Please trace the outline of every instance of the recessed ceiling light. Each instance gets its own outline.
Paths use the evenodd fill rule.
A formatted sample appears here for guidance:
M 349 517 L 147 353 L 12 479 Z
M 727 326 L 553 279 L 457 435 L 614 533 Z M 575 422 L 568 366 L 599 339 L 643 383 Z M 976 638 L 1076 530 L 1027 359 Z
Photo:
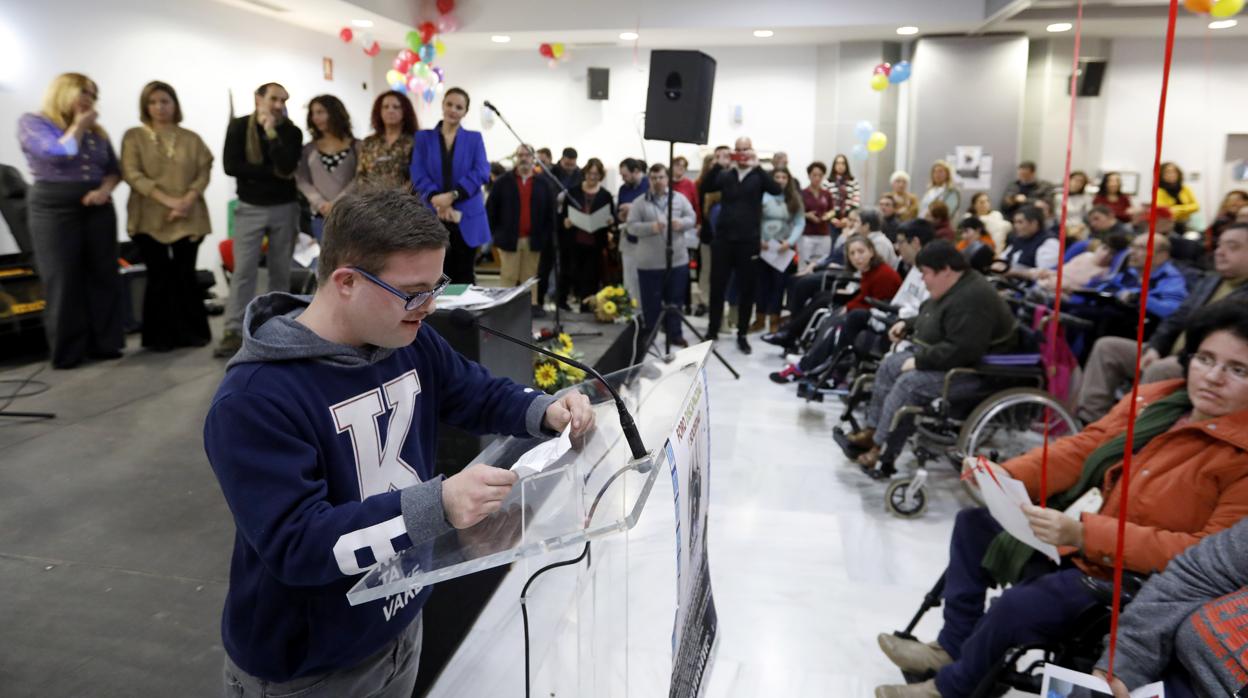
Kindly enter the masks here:
M 1237 26 L 1238 22 L 1234 19 L 1227 19 L 1211 22 L 1208 26 L 1209 29 L 1224 29 Z
M 374 26 L 374 22 L 372 20 L 364 19 L 351 19 L 351 24 L 356 27 L 365 28 L 370 28 Z
M 915 26 L 903 26 L 896 29 L 896 33 L 899 35 L 913 35 L 918 33 L 919 29 Z
M 626 41 L 633 41 L 639 39 L 639 34 L 634 32 L 623 32 L 619 34 L 619 39 Z
M 506 35 L 491 35 L 491 41 L 495 43 L 501 43 L 499 44 L 508 43 L 511 41 L 511 37 Z
M 774 31 L 770 30 L 753 30 L 753 36 L 757 38 L 769 38 L 774 36 Z
M 1051 33 L 1058 33 L 1068 31 L 1072 29 L 1072 24 L 1064 22 L 1047 25 L 1046 30 Z

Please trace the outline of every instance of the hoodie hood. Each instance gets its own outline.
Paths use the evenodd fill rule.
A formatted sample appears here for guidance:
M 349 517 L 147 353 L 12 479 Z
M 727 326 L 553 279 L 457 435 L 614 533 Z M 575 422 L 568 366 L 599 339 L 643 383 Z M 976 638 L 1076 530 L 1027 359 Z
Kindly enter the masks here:
M 367 366 L 383 360 L 395 350 L 370 345 L 356 347 L 330 342 L 295 320 L 310 304 L 312 296 L 299 296 L 286 293 L 274 292 L 254 298 L 247 306 L 242 329 L 243 341 L 241 349 L 228 363 L 228 368 L 240 364 L 303 360 L 311 360 L 335 366 L 352 367 Z

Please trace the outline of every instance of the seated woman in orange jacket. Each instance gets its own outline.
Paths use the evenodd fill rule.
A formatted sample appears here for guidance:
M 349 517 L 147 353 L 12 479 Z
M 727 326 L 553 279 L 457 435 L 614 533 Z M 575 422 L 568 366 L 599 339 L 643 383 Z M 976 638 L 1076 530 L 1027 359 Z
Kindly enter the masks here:
M 1065 556 L 1064 565 L 1007 589 L 985 614 L 985 591 L 996 584 L 1019 583 L 1025 563 L 1034 565 L 1040 555 L 1003 532 L 985 508 L 960 511 L 955 524 L 943 591 L 945 624 L 936 643 L 925 644 L 882 633 L 877 640 L 891 661 L 909 673 L 937 672 L 935 678 L 924 683 L 876 688 L 876 698 L 967 696 L 1008 647 L 1060 638 L 1080 615 L 1097 603 L 1079 579 L 1084 575 L 1111 576 L 1117 540 L 1117 520 L 1122 503 L 1120 482 L 1130 397 L 1125 398 L 1103 419 L 1049 446 L 1048 478 L 1049 508 L 1024 507 L 1032 529 L 1040 540 L 1057 546 Z M 1221 300 L 1196 314 L 1187 328 L 1186 378 L 1140 387 L 1122 563 L 1125 569 L 1146 575 L 1163 570 L 1169 561 L 1204 537 L 1230 527 L 1248 514 L 1248 304 Z M 1038 499 L 1041 479 L 1041 448 L 996 467 L 1024 483 L 1033 499 Z M 1105 500 L 1099 511 L 1074 518 L 1062 512 L 1086 491 L 1098 485 Z

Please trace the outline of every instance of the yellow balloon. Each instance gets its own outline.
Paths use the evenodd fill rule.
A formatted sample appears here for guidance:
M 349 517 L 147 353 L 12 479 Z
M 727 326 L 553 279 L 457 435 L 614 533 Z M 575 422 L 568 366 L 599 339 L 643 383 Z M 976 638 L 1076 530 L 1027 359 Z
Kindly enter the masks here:
M 1245 0 L 1216 0 L 1210 12 L 1211 16 L 1218 18 L 1229 18 L 1239 13 L 1245 7 Z
M 435 51 L 436 56 L 440 57 L 444 55 L 445 51 L 445 46 L 444 42 L 440 39 L 436 39 L 434 43 Z
M 387 71 L 386 77 L 387 83 L 393 85 L 397 83 L 405 82 L 405 77 L 396 70 L 391 70 Z
M 889 83 L 888 76 L 882 74 L 876 74 L 872 76 L 870 84 L 872 89 L 878 92 L 887 89 Z
M 888 140 L 887 136 L 882 132 L 876 130 L 869 138 L 867 142 L 867 149 L 871 152 L 878 152 L 882 150 L 887 146 Z
M 564 55 L 565 49 L 564 44 L 560 43 L 554 43 L 550 45 L 554 59 L 560 59 Z

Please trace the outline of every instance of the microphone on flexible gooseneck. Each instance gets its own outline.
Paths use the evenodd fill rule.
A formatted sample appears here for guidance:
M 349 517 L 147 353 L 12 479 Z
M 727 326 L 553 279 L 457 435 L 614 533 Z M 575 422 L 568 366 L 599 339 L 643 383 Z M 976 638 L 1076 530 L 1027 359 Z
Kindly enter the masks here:
M 493 335 L 549 357 L 555 360 L 577 368 L 591 375 L 599 381 L 611 395 L 617 407 L 621 426 L 634 460 L 644 460 L 647 456 L 648 452 L 643 443 L 638 429 L 632 416 L 618 392 L 605 379 L 598 371 L 581 362 L 562 356 L 540 346 L 508 335 L 480 323 L 476 316 L 464 308 L 458 308 L 450 311 L 450 320 L 453 325 L 464 328 L 474 327 Z

